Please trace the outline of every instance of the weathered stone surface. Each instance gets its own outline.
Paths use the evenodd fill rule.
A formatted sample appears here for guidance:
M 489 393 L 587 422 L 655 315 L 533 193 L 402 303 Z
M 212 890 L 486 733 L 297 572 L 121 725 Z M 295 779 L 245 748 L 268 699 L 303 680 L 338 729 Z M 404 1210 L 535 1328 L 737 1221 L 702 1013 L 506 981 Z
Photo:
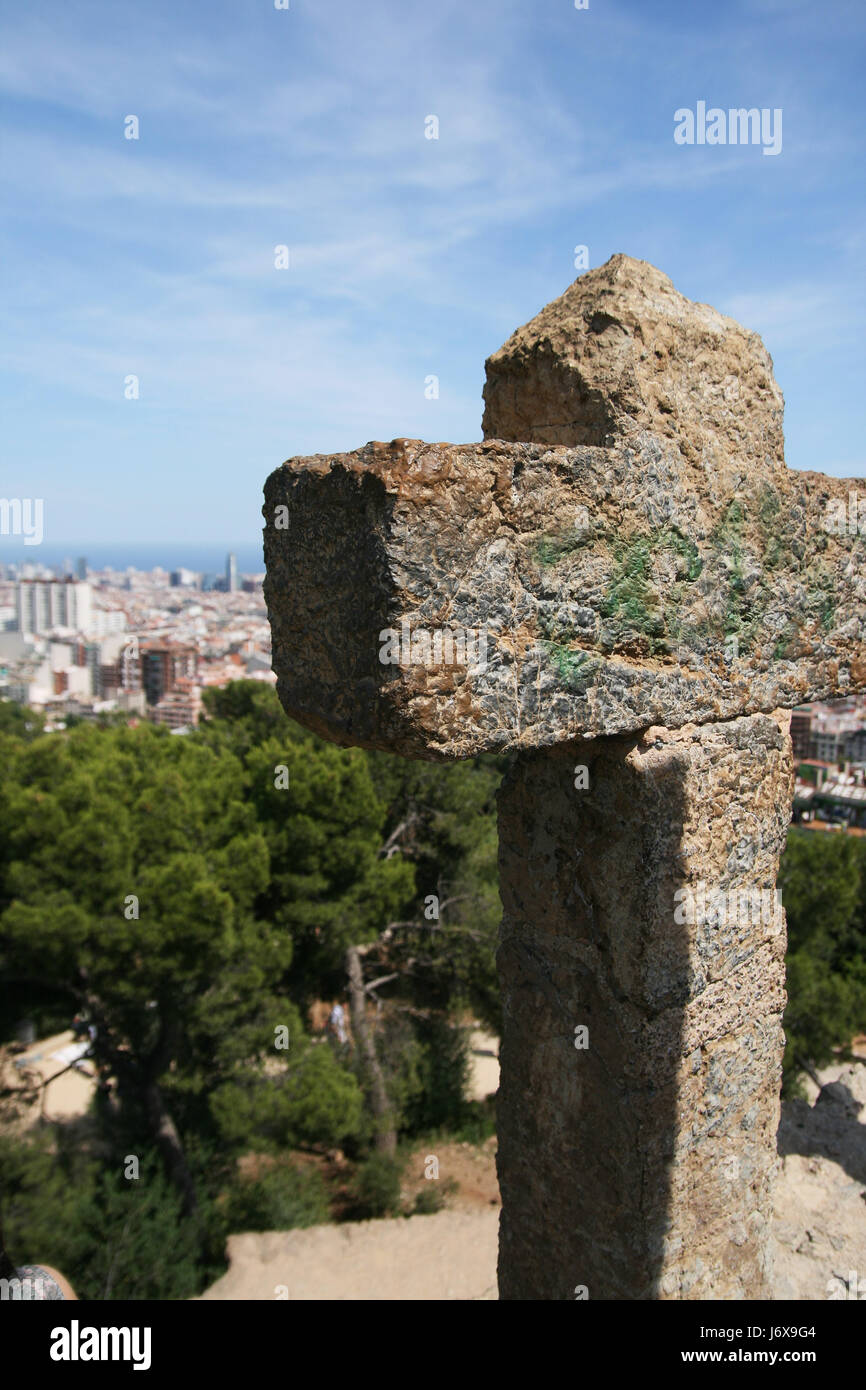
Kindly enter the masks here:
M 620 254 L 578 278 L 566 292 L 515 333 L 486 363 L 484 438 L 559 444 L 609 446 L 621 440 L 636 441 L 641 432 L 650 431 L 660 440 L 675 443 L 685 461 L 700 471 L 713 472 L 731 462 L 779 471 L 783 461 L 783 398 L 773 376 L 773 363 L 759 337 L 707 305 L 693 303 L 677 292 L 669 278 L 649 264 Z
M 499 955 L 504 1021 L 498 1113 L 498 1168 L 503 1200 L 500 1248 L 500 1295 L 506 1298 L 572 1299 L 581 1285 L 592 1299 L 769 1297 L 768 1225 L 771 1219 L 781 1065 L 785 930 L 773 890 L 789 817 L 792 769 L 787 716 L 777 714 L 670 732 L 656 727 L 637 739 L 607 739 L 519 756 L 500 793 L 500 876 L 505 913 Z M 574 767 L 588 767 L 589 788 L 576 789 Z
M 500 797 L 500 867 L 505 916 L 499 957 L 504 996 L 499 1168 L 503 1199 L 499 1285 L 503 1296 L 563 1299 L 585 1286 L 591 1298 L 760 1298 L 768 1289 L 768 1239 L 782 1041 L 784 921 L 773 909 L 776 870 L 790 811 L 791 748 L 780 707 L 866 687 L 860 498 L 866 513 L 866 484 L 787 472 L 782 455 L 782 403 L 761 341 L 705 306 L 689 304 L 654 268 L 616 256 L 517 333 L 488 363 L 484 444 L 373 443 L 352 454 L 290 460 L 266 482 L 266 588 L 279 693 L 287 712 L 331 739 L 435 759 L 510 748 L 519 754 Z M 486 638 L 486 651 L 447 653 L 443 634 Z M 589 767 L 589 788 L 574 786 L 574 764 Z M 719 912 L 717 893 L 746 894 Z M 578 1027 L 589 1028 L 588 1048 L 574 1047 Z
M 460 446 L 405 440 L 370 444 L 352 454 L 291 459 L 267 479 L 265 508 L 266 591 L 280 698 L 293 716 L 336 741 L 383 747 L 414 757 L 465 757 L 482 750 L 542 747 L 578 737 L 633 732 L 654 722 L 673 727 L 784 707 L 866 687 L 866 536 L 827 534 L 828 502 L 866 485 L 790 471 L 773 463 L 732 459 L 706 472 L 685 463 L 678 445 L 644 432 L 629 445 L 572 448 L 496 441 Z M 382 664 L 383 631 L 463 631 L 486 634 L 486 662 L 473 665 L 411 659 L 404 666 Z M 288 530 L 273 524 L 282 506 Z

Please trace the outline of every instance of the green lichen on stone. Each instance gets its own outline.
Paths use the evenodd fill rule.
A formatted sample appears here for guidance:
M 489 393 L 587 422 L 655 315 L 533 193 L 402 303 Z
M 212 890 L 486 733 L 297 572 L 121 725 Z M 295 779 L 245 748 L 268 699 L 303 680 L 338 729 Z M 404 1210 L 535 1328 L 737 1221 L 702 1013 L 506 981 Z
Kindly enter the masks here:
M 774 647 L 773 656 L 774 661 L 795 659 L 798 653 L 800 642 L 800 634 L 795 624 L 789 623 L 779 636 Z
M 738 657 L 764 644 L 766 615 L 774 595 L 774 571 L 791 560 L 791 528 L 777 490 L 767 483 L 754 494 L 732 498 L 707 539 L 707 575 L 702 588 L 692 589 L 704 570 L 704 560 L 694 541 L 672 525 L 624 537 L 611 529 L 580 533 L 564 531 L 537 539 L 532 552 L 539 565 L 549 570 L 581 549 L 593 557 L 593 587 L 600 563 L 608 574 L 606 585 L 593 603 L 601 627 L 591 647 L 600 652 L 665 657 L 685 647 L 697 653 L 720 653 L 734 643 Z M 561 682 L 569 688 L 583 688 L 586 680 L 587 631 L 574 632 L 566 621 L 557 623 L 548 615 L 540 624 L 547 655 Z M 808 594 L 805 617 L 825 632 L 832 630 L 836 614 L 834 579 L 817 555 L 803 576 Z M 803 633 L 787 629 L 776 636 L 774 660 L 792 659 L 800 654 Z
M 684 577 L 688 582 L 694 582 L 701 574 L 703 567 L 703 561 L 694 542 L 684 535 L 675 527 L 668 527 L 661 533 L 656 548 L 667 548 L 673 550 L 685 565 L 686 571 Z
M 744 525 L 745 525 L 745 510 L 741 498 L 732 498 L 726 508 L 724 515 L 714 528 L 710 535 L 710 545 L 719 552 L 725 551 L 732 554 L 737 554 L 741 551 Z
M 830 631 L 834 625 L 836 606 L 831 596 L 825 596 L 822 605 L 819 619 L 822 629 L 826 632 Z
M 764 572 L 778 564 L 785 550 L 779 531 L 781 504 L 775 490 L 767 484 L 749 507 L 754 519 L 752 534 L 760 539 L 760 553 L 746 544 L 745 535 L 749 512 L 743 498 L 735 498 L 730 501 L 722 518 L 710 534 L 709 543 L 715 553 L 714 567 L 726 584 L 720 635 L 727 641 L 736 637 L 740 654 L 749 651 L 753 645 L 771 594 Z M 747 584 L 747 560 L 751 561 L 751 583 Z M 757 565 L 761 572 L 755 582 L 754 569 Z
M 586 690 L 599 666 L 599 661 L 582 649 L 573 649 L 559 643 L 544 641 L 543 646 L 561 682 L 566 688 L 575 693 L 582 693 Z
M 612 546 L 616 567 L 600 610 L 608 625 L 604 637 L 604 645 L 611 649 L 644 638 L 652 654 L 669 653 L 671 641 L 680 639 L 682 628 L 680 611 L 685 599 L 685 586 L 698 578 L 702 569 L 702 561 L 695 544 L 673 527 L 623 540 L 616 538 Z M 653 566 L 664 551 L 676 558 L 677 578 L 664 602 L 654 581 Z
M 824 632 L 830 631 L 834 624 L 836 609 L 836 586 L 832 573 L 822 560 L 815 558 L 802 575 L 807 588 L 806 609 L 807 617 L 817 622 Z
M 745 522 L 745 510 L 740 499 L 731 499 L 724 516 L 711 533 L 710 541 L 728 578 L 728 591 L 724 627 L 726 631 L 737 632 L 742 624 L 742 602 L 745 589 L 743 558 L 743 533 Z
M 613 647 L 624 638 L 638 635 L 646 637 L 653 646 L 664 636 L 665 626 L 657 595 L 649 582 L 649 572 L 653 549 L 650 538 L 645 536 L 625 542 L 615 542 L 614 551 L 617 567 L 604 599 L 601 610 L 603 618 L 609 621 L 608 642 Z
M 765 484 L 760 490 L 757 497 L 757 516 L 763 540 L 763 554 L 762 563 L 765 570 L 772 570 L 777 568 L 790 549 L 786 535 L 780 497 L 770 484 Z
M 592 532 L 578 530 L 570 531 L 564 530 L 558 533 L 542 537 L 536 544 L 533 551 L 534 562 L 542 569 L 547 569 L 556 565 L 565 557 L 573 553 L 589 543 L 593 539 Z
M 757 499 L 757 506 L 758 518 L 765 532 L 769 532 L 778 526 L 781 509 L 781 501 L 775 489 L 770 483 L 765 483 L 758 492 Z

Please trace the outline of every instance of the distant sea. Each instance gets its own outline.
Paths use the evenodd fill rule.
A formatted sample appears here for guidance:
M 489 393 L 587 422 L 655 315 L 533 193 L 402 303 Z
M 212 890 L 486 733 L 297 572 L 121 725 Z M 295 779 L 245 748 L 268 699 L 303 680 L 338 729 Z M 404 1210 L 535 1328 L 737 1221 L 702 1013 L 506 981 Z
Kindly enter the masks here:
M 142 571 L 160 567 L 168 571 L 184 568 L 203 573 L 224 574 L 228 553 L 235 554 L 239 574 L 263 573 L 264 565 L 261 544 L 238 543 L 206 544 L 185 541 L 142 543 L 73 543 L 26 546 L 16 537 L 0 536 L 0 563 L 32 563 L 61 568 L 66 559 L 71 560 L 74 568 L 79 556 L 86 557 L 89 567 L 95 570 L 109 567 L 122 572 L 131 566 Z

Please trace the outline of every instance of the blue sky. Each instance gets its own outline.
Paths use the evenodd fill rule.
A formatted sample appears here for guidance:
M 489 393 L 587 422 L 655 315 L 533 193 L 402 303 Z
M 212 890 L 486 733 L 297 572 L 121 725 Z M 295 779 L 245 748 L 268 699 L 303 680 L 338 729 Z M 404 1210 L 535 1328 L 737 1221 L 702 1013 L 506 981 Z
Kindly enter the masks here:
M 844 475 L 864 475 L 864 62 L 866 11 L 860 0 L 732 0 L 722 5 L 595 0 L 579 12 L 571 0 L 291 0 L 287 12 L 267 0 L 148 0 L 148 4 L 29 2 L 5 7 L 0 79 L 3 92 L 3 435 L 2 496 L 45 498 L 45 546 L 166 540 L 257 542 L 263 480 L 286 456 L 346 449 L 400 435 L 459 441 L 480 439 L 484 358 L 575 278 L 574 246 L 587 244 L 592 267 L 619 250 L 659 265 L 682 292 L 732 315 L 764 336 L 785 395 L 788 463 Z M 754 146 L 677 146 L 673 139 L 675 109 L 707 105 L 783 108 L 783 149 L 775 158 Z M 0 558 L 39 558 L 38 550 L 1 537 Z M 274 269 L 274 246 L 289 246 L 289 270 Z M 123 138 L 126 116 L 138 116 L 140 139 Z M 439 140 L 424 139 L 425 117 L 438 116 Z M 425 377 L 439 376 L 439 400 L 425 399 Z M 124 380 L 139 377 L 139 400 L 124 399 Z

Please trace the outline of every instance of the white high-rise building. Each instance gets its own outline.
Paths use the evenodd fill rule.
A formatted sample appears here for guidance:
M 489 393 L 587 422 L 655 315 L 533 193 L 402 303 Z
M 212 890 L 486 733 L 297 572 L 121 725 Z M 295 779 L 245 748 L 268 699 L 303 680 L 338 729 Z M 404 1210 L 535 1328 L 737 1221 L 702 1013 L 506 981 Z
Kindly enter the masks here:
M 85 634 L 90 632 L 93 622 L 92 589 L 88 583 L 74 580 L 34 580 L 20 580 L 16 586 L 16 624 L 18 633 L 41 634 L 62 628 Z
M 127 632 L 127 617 L 123 610 L 97 608 L 93 610 L 91 626 L 89 630 L 90 635 L 97 638 L 105 637 L 114 634 Z

